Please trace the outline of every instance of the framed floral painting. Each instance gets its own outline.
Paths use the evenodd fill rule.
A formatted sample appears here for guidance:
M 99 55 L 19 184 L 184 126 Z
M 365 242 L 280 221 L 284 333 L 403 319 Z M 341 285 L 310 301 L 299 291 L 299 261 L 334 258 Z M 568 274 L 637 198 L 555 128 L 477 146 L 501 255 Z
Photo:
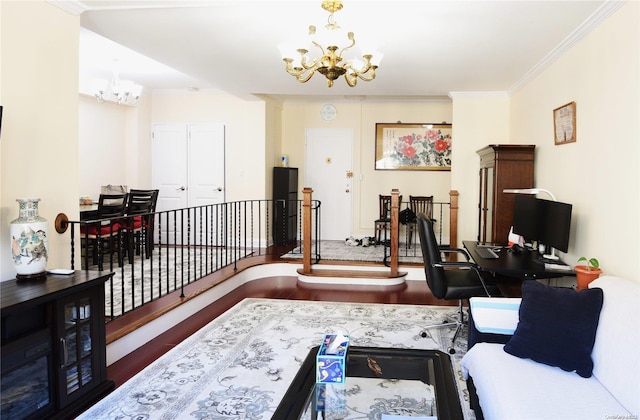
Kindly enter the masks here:
M 452 128 L 451 124 L 416 124 L 394 123 L 376 123 L 376 145 L 375 170 L 451 170 L 451 164 Z

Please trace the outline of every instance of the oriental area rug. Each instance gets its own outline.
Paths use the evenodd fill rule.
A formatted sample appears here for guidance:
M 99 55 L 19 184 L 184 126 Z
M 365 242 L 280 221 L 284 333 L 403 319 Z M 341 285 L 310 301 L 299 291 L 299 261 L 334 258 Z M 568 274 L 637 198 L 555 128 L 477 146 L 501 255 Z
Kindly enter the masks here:
M 383 262 L 385 254 L 384 246 L 379 244 L 367 246 L 357 245 L 348 245 L 345 241 L 327 240 L 325 241 L 320 241 L 320 256 L 322 260 L 347 261 Z M 399 249 L 399 263 L 423 263 L 423 260 L 419 243 L 409 248 L 405 243 L 401 243 Z M 287 259 L 301 260 L 303 257 L 303 247 L 299 246 L 281 257 Z M 312 246 L 311 255 L 313 261 L 316 256 L 316 246 L 314 242 Z M 386 252 L 388 259 L 390 251 L 387 247 Z
M 109 261 L 105 262 L 104 270 L 113 270 L 114 276 L 105 282 L 105 314 L 107 318 L 117 317 L 160 297 L 164 296 L 213 272 L 249 256 L 254 252 L 250 249 L 226 247 L 199 247 L 192 249 L 184 249 L 177 247 L 155 247 L 151 258 L 146 258 L 136 255 L 131 265 L 126 257 L 122 266 L 118 267 L 116 261 Z M 89 269 L 98 271 L 98 265 L 91 265 Z
M 80 419 L 208 419 L 214 420 L 245 419 L 270 419 L 310 349 L 320 344 L 325 334 L 336 333 L 349 334 L 351 346 L 411 349 L 438 349 L 446 352 L 453 333 L 451 327 L 428 329 L 426 338 L 419 336 L 424 326 L 442 323 L 446 316 L 455 316 L 458 307 L 322 302 L 248 298 L 240 302 L 154 362 L 81 415 Z M 390 380 L 379 379 L 378 387 L 391 388 L 380 397 L 351 410 L 345 418 L 376 419 L 400 404 L 405 412 L 417 416 L 429 416 L 433 396 L 415 389 L 394 392 Z M 456 354 L 451 356 L 459 396 L 465 419 L 474 420 L 475 416 L 469 408 L 466 385 L 461 377 L 459 362 L 466 350 L 466 334 L 456 342 Z M 359 392 L 357 387 L 346 392 Z

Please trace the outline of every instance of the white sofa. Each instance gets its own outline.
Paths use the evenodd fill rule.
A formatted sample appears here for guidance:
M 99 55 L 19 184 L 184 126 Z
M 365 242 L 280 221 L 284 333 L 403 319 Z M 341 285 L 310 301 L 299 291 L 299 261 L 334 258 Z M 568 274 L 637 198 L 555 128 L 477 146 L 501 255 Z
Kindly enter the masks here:
M 504 344 L 480 342 L 472 346 L 462 360 L 462 371 L 470 386 L 475 388 L 481 412 L 476 411 L 476 417 L 489 420 L 567 419 L 638 419 L 640 415 L 640 283 L 604 275 L 590 284 L 589 288 L 601 288 L 603 292 L 603 302 L 596 331 L 591 357 L 593 364 L 592 376 L 588 378 L 551 366 L 511 355 L 504 351 Z

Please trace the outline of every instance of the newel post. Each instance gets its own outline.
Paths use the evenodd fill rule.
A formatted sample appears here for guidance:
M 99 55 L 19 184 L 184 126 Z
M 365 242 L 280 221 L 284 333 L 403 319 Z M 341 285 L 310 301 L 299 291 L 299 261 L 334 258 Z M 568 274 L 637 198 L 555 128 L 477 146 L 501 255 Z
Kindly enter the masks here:
M 457 248 L 458 217 L 458 202 L 459 192 L 456 190 L 450 190 L 450 235 L 450 242 L 449 246 L 452 248 Z
M 303 192 L 303 273 L 311 273 L 311 227 L 312 213 L 311 211 L 312 195 L 313 190 L 309 187 L 305 187 L 302 192 Z
M 390 266 L 391 276 L 398 276 L 399 242 L 399 189 L 392 189 L 391 194 L 391 231 L 390 254 Z

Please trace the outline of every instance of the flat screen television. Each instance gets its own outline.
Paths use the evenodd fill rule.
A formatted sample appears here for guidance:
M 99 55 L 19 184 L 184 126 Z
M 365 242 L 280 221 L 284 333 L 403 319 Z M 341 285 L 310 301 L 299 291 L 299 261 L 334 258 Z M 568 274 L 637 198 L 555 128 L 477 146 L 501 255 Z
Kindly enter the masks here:
M 572 207 L 573 205 L 556 201 L 545 200 L 530 196 L 520 195 L 516 196 L 514 209 L 513 232 L 522 236 L 528 241 L 537 241 L 547 247 L 553 248 L 551 253 L 544 256 L 550 258 L 556 258 L 553 250 L 557 249 L 563 252 L 567 252 L 569 243 Z

